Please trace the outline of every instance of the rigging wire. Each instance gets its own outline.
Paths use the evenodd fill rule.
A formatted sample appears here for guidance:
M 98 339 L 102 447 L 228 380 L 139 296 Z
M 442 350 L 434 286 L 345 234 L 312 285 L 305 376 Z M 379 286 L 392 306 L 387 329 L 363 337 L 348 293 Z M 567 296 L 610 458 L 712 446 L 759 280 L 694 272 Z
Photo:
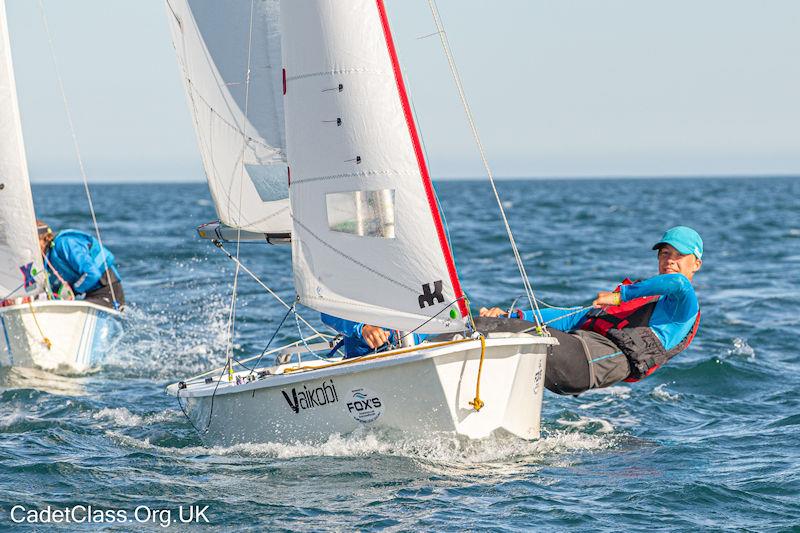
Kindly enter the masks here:
M 534 318 L 539 328 L 543 325 L 541 315 L 536 298 L 528 277 L 505 212 L 503 205 L 496 187 L 492 172 L 469 105 L 463 86 L 435 0 L 428 0 L 434 22 L 460 98 L 463 106 L 476 144 L 500 211 L 501 215 L 523 283 L 524 288 L 531 307 L 534 311 Z
M 248 376 L 252 375 L 256 368 L 258 364 L 266 353 L 272 343 L 288 317 L 294 310 L 294 304 L 288 310 L 280 322 L 278 326 L 260 355 L 256 361 L 253 365 Z
M 231 260 L 239 264 L 240 268 L 246 273 L 280 303 L 286 308 L 289 309 L 290 305 L 284 301 L 281 297 L 270 288 L 254 273 L 247 267 L 241 263 L 239 259 L 233 256 L 230 252 L 226 250 L 220 241 L 216 240 L 212 240 L 216 247 L 220 249 Z M 316 329 L 307 321 L 295 311 L 301 321 L 314 332 L 318 336 L 323 337 L 325 336 Z
M 114 309 L 119 309 L 119 304 L 116 297 L 109 267 L 98 224 L 88 183 L 88 179 L 75 129 L 62 78 L 59 69 L 53 41 L 46 15 L 43 0 L 38 0 L 38 4 L 44 28 L 47 36 L 49 49 L 63 104 L 68 124 L 82 179 L 95 232 L 102 255 L 106 278 L 110 291 L 114 307 Z
M 233 381 L 233 370 L 229 360 L 232 359 L 235 330 L 236 306 L 239 274 L 241 266 L 239 261 L 241 236 L 241 204 L 243 193 L 244 173 L 244 159 L 247 143 L 247 137 L 246 133 L 248 118 L 251 71 L 251 61 L 252 45 L 254 0 L 250 1 L 250 7 L 247 58 L 247 66 L 245 76 L 245 87 L 244 112 L 242 134 L 242 145 L 239 162 L 240 166 L 239 193 L 239 201 L 237 207 L 239 218 L 237 226 L 236 251 L 236 266 L 233 283 L 230 308 L 228 320 L 228 331 L 229 335 L 226 353 L 229 371 L 229 381 Z

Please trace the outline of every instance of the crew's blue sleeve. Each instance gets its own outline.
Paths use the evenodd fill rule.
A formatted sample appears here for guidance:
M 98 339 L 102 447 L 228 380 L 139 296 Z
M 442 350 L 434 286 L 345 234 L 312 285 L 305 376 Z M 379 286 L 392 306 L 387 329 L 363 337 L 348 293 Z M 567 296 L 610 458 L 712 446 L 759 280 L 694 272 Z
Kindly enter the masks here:
M 81 276 L 73 284 L 73 290 L 78 293 L 84 293 L 96 286 L 103 274 L 97 266 L 89 253 L 88 248 L 74 239 L 58 239 L 55 251 Z
M 620 286 L 620 298 L 624 302 L 641 297 L 658 295 L 663 297 L 670 308 L 672 320 L 679 321 L 688 320 L 695 316 L 699 309 L 699 304 L 696 297 L 695 292 L 690 280 L 681 273 L 659 275 L 633 284 Z
M 345 336 L 350 337 L 361 338 L 362 336 L 363 323 L 359 323 L 323 313 L 320 314 L 322 322 Z
M 585 318 L 590 309 L 587 309 L 580 313 L 575 313 L 575 309 L 564 309 L 542 308 L 540 312 L 542 319 L 548 326 L 558 330 L 567 332 L 578 328 Z M 533 311 L 528 310 L 523 312 L 522 318 L 530 322 L 536 322 Z

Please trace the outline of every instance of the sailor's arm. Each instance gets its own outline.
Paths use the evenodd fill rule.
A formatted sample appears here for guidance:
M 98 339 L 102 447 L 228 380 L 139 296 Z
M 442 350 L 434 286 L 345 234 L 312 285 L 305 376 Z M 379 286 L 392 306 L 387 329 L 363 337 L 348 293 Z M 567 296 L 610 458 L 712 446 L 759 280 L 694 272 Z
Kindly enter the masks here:
M 691 282 L 685 275 L 678 273 L 659 275 L 637 283 L 622 286 L 619 293 L 622 303 L 636 298 L 648 296 L 662 296 L 663 304 L 667 306 L 666 310 L 674 320 L 687 320 L 696 315 L 699 309 L 699 304 Z
M 372 350 L 381 346 L 387 342 L 389 338 L 389 333 L 379 327 L 368 325 L 321 313 L 321 318 L 324 323 L 347 337 L 353 337 L 362 339 Z
M 565 309 L 545 308 L 540 310 L 540 314 L 543 322 L 549 326 L 562 331 L 569 331 L 577 328 L 584 319 L 587 311 L 583 313 L 576 313 L 574 309 Z M 531 310 L 514 310 L 510 316 L 512 318 L 516 318 L 532 322 L 536 322 L 533 311 Z M 509 316 L 507 312 L 497 307 L 489 309 L 485 308 L 480 308 L 480 316 L 485 317 L 490 317 Z
M 619 293 L 622 301 L 625 302 L 640 297 L 660 295 L 665 296 L 682 297 L 694 292 L 691 282 L 687 277 L 679 273 L 663 274 L 635 283 L 621 286 Z

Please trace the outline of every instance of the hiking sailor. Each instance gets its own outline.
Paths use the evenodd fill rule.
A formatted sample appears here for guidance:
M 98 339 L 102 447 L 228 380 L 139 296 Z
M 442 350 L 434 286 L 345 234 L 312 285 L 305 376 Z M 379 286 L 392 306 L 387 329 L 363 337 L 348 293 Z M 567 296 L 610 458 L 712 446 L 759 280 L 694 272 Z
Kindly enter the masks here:
M 51 228 L 42 221 L 37 221 L 37 228 L 39 243 L 54 296 L 60 299 L 74 299 L 75 293 L 85 295 L 84 301 L 115 309 L 122 309 L 125 303 L 125 299 L 119 273 L 116 266 L 113 254 L 105 247 L 100 245 L 96 238 L 81 231 L 69 229 L 54 234 Z
M 589 389 L 607 387 L 623 380 L 631 382 L 644 378 L 689 346 L 699 326 L 700 314 L 699 305 L 692 283 L 693 276 L 702 265 L 703 242 L 697 231 L 685 226 L 670 228 L 652 248 L 657 251 L 659 275 L 643 281 L 631 282 L 627 279 L 612 292 L 599 292 L 591 307 L 580 313 L 569 310 L 546 308 L 541 310 L 542 319 L 548 326 L 548 330 L 560 343 L 547 356 L 545 385 L 552 393 L 577 395 Z M 489 317 L 508 316 L 505 311 L 496 307 L 491 309 L 481 308 L 480 315 Z M 511 313 L 511 317 L 534 321 L 533 312 L 517 310 Z

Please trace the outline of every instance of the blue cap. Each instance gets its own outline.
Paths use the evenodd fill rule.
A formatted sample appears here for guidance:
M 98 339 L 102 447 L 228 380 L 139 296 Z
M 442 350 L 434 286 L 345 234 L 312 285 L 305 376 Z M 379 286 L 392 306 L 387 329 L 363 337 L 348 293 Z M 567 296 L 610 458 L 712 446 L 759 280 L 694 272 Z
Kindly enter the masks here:
M 672 246 L 683 255 L 694 254 L 698 259 L 702 259 L 703 249 L 703 242 L 699 234 L 693 229 L 686 226 L 676 226 L 666 231 L 658 243 L 653 246 L 654 250 L 661 248 L 663 245 L 668 244 Z

